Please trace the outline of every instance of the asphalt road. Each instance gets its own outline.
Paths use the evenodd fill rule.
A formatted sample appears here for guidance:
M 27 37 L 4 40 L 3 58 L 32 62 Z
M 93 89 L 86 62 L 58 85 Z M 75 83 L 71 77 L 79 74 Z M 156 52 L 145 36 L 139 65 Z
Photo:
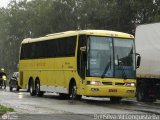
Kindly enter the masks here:
M 139 116 L 146 115 L 151 115 L 151 117 L 155 117 L 156 119 L 160 119 L 160 100 L 155 103 L 143 103 L 137 102 L 134 98 L 130 99 L 123 99 L 121 103 L 117 104 L 111 104 L 108 98 L 103 98 L 83 97 L 82 101 L 78 101 L 64 100 L 60 99 L 58 95 L 51 93 L 47 93 L 42 97 L 34 97 L 32 96 L 24 90 L 19 91 L 21 92 L 12 91 L 14 92 L 9 92 L 8 88 L 5 90 L 0 90 L 0 104 L 2 104 L 6 106 L 11 107 L 15 109 L 15 113 L 8 113 L 3 116 L 4 118 L 6 117 L 11 119 L 28 120 L 81 120 L 86 120 L 107 119 L 113 119 L 117 117 L 117 115 L 139 115 Z M 122 116 L 121 117 L 120 119 L 122 119 Z

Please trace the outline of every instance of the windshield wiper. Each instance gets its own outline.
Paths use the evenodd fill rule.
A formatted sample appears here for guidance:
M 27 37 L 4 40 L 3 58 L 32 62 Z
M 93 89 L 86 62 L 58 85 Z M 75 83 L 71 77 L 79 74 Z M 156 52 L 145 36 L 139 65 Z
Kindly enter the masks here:
M 109 67 L 111 67 L 111 55 L 110 57 L 110 62 L 107 63 L 109 64 L 107 64 L 103 73 L 101 76 L 101 78 L 104 78 L 107 71 L 108 71 Z
M 125 79 L 127 79 L 127 76 L 123 67 L 123 62 L 119 60 L 118 54 L 117 56 L 118 63 L 119 69 L 120 67 L 123 75 L 124 80 Z

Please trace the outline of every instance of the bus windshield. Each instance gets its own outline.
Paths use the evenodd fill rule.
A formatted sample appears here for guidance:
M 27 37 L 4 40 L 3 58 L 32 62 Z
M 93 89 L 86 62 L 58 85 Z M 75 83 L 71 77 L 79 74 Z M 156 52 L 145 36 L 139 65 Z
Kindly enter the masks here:
M 135 78 L 135 59 L 134 42 L 135 41 L 121 38 L 119 38 L 104 37 L 98 36 L 90 36 L 88 37 L 87 46 L 87 76 L 104 77 L 126 78 Z
M 135 56 L 134 41 L 131 39 L 118 38 L 114 38 L 114 52 L 115 58 L 114 56 L 115 60 L 115 77 L 118 78 L 134 78 L 136 77 L 135 64 Z
M 88 60 L 87 65 L 87 75 L 90 76 L 95 76 L 99 77 L 103 75 L 104 71 L 105 72 L 104 76 L 109 77 L 113 77 L 113 45 L 112 38 L 108 37 L 91 36 L 89 38 L 88 36 L 87 49 L 87 54 L 88 52 L 87 56 Z

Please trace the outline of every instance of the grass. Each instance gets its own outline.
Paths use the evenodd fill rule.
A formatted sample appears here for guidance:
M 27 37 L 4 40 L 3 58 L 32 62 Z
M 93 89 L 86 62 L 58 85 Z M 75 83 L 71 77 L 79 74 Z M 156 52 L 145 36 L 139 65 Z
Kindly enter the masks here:
M 2 115 L 7 112 L 14 112 L 14 109 L 12 108 L 7 107 L 2 105 L 0 105 L 0 115 Z

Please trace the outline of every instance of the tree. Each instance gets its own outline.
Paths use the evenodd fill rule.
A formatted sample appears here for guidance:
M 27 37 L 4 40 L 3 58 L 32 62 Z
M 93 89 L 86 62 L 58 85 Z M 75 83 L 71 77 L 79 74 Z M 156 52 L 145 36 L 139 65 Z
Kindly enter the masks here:
M 28 2 L 27 0 L 22 0 L 17 3 L 16 0 L 12 0 L 7 8 L 1 8 L 0 11 L 0 55 L 1 53 L 0 62 L 0 67 L 2 66 L 6 68 L 10 71 L 14 71 L 17 70 L 17 66 L 18 62 L 20 45 L 23 39 L 29 37 L 31 38 L 36 37 L 45 36 L 43 35 L 59 32 L 71 30 L 86 29 L 101 29 L 119 31 L 130 33 L 134 34 L 135 27 L 139 24 L 149 23 L 154 22 L 160 22 L 160 1 L 158 0 L 98 0 L 33 0 Z

